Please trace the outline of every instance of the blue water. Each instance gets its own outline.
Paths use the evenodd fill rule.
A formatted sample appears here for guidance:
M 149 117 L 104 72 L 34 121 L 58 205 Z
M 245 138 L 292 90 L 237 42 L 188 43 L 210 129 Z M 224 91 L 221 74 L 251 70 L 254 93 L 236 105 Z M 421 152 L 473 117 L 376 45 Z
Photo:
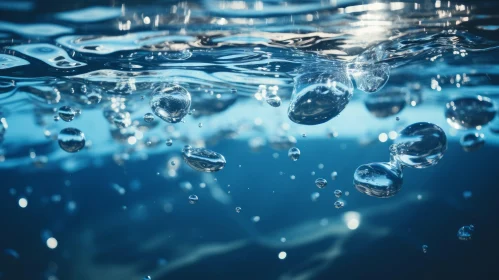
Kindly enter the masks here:
M 499 226 L 497 219 L 499 128 L 497 113 L 499 70 L 498 4 L 493 1 L 286 1 L 117 1 L 70 1 L 66 2 L 0 0 L 0 279 L 86 280 L 91 279 L 249 279 L 498 279 L 497 257 Z M 401 189 L 387 198 L 377 198 L 358 191 L 353 183 L 354 173 L 363 163 L 390 162 L 404 174 Z M 150 108 L 153 95 L 173 85 L 182 87 L 191 96 L 189 112 L 179 123 L 154 114 L 154 121 L 144 121 L 144 114 L 162 112 Z M 399 153 L 418 152 L 417 156 L 390 156 L 390 144 L 404 142 L 398 135 L 406 126 L 426 121 L 441 127 L 447 138 L 432 134 L 406 137 L 417 144 L 399 147 Z M 181 150 L 187 145 L 212 151 L 210 160 L 188 155 L 189 165 Z M 456 116 L 464 121 L 446 120 L 449 108 L 462 96 L 479 100 L 456 109 Z M 84 134 L 84 143 L 62 133 L 64 128 L 76 128 Z M 466 143 L 463 148 L 461 137 L 474 132 L 486 143 Z M 474 225 L 470 240 L 459 240 L 458 229 Z M 292 146 L 300 149 L 300 158 L 294 162 L 287 155 Z M 63 111 L 76 116 L 68 123 L 57 113 Z M 325 189 L 316 187 L 318 177 L 328 180 Z M 186 104 L 174 103 L 167 111 L 185 109 Z M 388 180 L 368 181 L 385 188 Z M 341 198 L 335 197 L 335 190 L 342 190 Z M 57 138 L 71 141 L 62 146 Z M 344 207 L 334 207 L 339 200 Z

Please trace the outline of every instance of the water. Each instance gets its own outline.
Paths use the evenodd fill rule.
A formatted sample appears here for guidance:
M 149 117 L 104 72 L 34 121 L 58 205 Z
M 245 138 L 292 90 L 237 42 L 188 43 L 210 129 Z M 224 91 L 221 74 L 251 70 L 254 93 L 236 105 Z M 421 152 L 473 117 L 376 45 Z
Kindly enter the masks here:
M 142 279 L 150 275 L 150 279 L 331 279 L 495 279 L 499 277 L 491 252 L 497 251 L 499 228 L 493 213 L 497 213 L 498 119 L 497 115 L 499 46 L 497 1 L 323 1 L 319 0 L 207 1 L 74 1 L 70 3 L 26 0 L 0 2 L 0 173 L 2 180 L 0 192 L 0 279 Z M 465 242 L 456 237 L 457 229 L 472 222 L 479 229 L 475 232 L 466 227 L 461 238 L 472 239 Z M 320 189 L 313 183 L 318 177 L 327 181 L 328 187 Z

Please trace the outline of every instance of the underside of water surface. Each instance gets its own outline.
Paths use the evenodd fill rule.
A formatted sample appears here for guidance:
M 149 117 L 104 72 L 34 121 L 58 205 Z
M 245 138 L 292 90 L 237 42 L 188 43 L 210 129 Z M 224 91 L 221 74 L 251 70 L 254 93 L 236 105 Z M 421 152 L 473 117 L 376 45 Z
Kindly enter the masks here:
M 496 253 L 499 248 L 498 198 L 499 138 L 499 1 L 490 1 L 277 0 L 103 1 L 0 0 L 0 280 L 42 280 L 290 279 L 499 279 Z

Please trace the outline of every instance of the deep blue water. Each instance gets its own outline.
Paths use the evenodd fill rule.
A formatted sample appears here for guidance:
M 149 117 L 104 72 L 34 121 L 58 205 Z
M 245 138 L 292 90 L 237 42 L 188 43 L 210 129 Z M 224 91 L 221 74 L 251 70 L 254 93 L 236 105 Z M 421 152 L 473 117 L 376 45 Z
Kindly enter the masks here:
M 83 280 L 200 279 L 499 279 L 498 191 L 499 121 L 497 115 L 499 68 L 498 7 L 496 1 L 286 1 L 270 0 L 260 1 L 0 1 L 0 280 Z M 353 183 L 355 170 L 363 164 L 390 161 L 390 144 L 399 143 L 402 129 L 418 122 L 430 122 L 440 127 L 445 135 L 446 151 L 427 168 L 400 167 L 400 159 L 390 163 L 403 173 L 402 189 L 390 198 L 377 198 L 358 191 Z M 189 91 L 189 113 L 176 123 L 155 112 L 149 100 L 173 86 Z M 222 170 L 210 173 L 197 170 L 183 158 L 183 145 L 212 150 L 227 160 Z M 430 133 L 409 139 L 419 145 L 417 154 L 433 155 L 438 134 Z M 86 142 L 71 142 L 72 154 L 59 141 L 68 127 L 82 132 Z M 455 110 L 464 122 L 452 121 L 446 114 L 462 97 L 471 97 L 473 102 Z M 459 141 L 469 132 L 486 141 L 482 146 L 477 142 L 472 151 Z M 471 240 L 458 239 L 459 228 L 474 225 Z M 292 146 L 300 149 L 300 159 L 292 162 L 287 153 Z M 58 114 L 60 108 L 75 114 L 68 123 Z M 327 186 L 320 190 L 314 182 L 319 178 L 327 179 Z M 384 178 L 370 181 L 382 187 L 389 185 Z M 153 122 L 144 121 L 145 113 L 155 113 Z M 180 111 L 181 105 L 175 104 L 167 112 Z M 192 194 L 198 197 L 197 203 L 189 204 Z M 341 198 L 334 197 L 334 190 L 342 190 Z M 337 201 L 345 203 L 341 209 L 334 208 Z

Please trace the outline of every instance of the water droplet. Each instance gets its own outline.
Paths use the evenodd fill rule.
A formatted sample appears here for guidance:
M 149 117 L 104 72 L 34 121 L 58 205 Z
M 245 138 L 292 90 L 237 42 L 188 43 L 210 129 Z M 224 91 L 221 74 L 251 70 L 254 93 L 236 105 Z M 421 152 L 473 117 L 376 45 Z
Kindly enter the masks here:
M 334 204 L 335 208 L 339 209 L 344 207 L 344 202 L 340 201 L 336 201 Z
M 196 195 L 191 195 L 187 198 L 189 199 L 189 203 L 192 204 L 196 204 L 198 201 L 198 196 Z
M 294 147 L 293 147 L 289 149 L 288 153 L 288 157 L 294 161 L 297 161 L 299 159 L 300 155 L 300 150 L 298 148 Z
M 359 166 L 354 173 L 354 185 L 359 192 L 372 196 L 380 198 L 387 198 L 393 196 L 399 192 L 402 186 L 403 180 L 403 175 L 401 170 L 395 165 L 388 163 L 371 163 Z
M 427 245 L 423 245 L 422 248 L 423 253 L 425 253 L 426 254 L 428 250 L 428 246 Z
M 151 113 L 146 113 L 144 116 L 144 121 L 148 123 L 150 123 L 154 121 L 154 115 Z
M 401 88 L 393 87 L 389 87 L 380 92 L 366 96 L 365 105 L 369 112 L 378 118 L 386 118 L 397 114 L 404 108 L 407 103 L 408 97 L 408 93 L 405 89 Z
M 240 213 L 242 209 L 241 207 L 236 207 L 235 209 L 236 213 Z
M 497 109 L 492 100 L 486 97 L 479 96 L 475 97 L 465 97 L 456 99 L 446 104 L 445 116 L 450 126 L 456 129 L 466 129 L 475 128 L 478 126 L 483 126 L 489 123 L 496 116 Z
M 78 129 L 74 128 L 65 128 L 60 131 L 58 137 L 58 142 L 60 147 L 65 151 L 70 153 L 74 153 L 80 151 L 85 145 L 85 136 L 83 132 Z
M 76 111 L 72 108 L 69 106 L 63 106 L 59 108 L 58 113 L 59 117 L 63 120 L 67 122 L 71 122 L 75 117 L 76 115 Z
M 460 140 L 460 143 L 464 151 L 468 152 L 472 152 L 477 150 L 484 146 L 485 142 L 485 139 L 484 134 L 476 133 L 477 132 L 473 133 L 468 133 L 464 135 L 463 136 Z
M 185 146 L 182 151 L 183 159 L 189 166 L 198 171 L 207 172 L 216 172 L 224 168 L 226 161 L 223 155 L 207 149 L 203 148 L 193 148 L 190 146 Z
M 189 92 L 184 88 L 178 85 L 173 86 L 159 89 L 155 92 L 150 101 L 150 105 L 155 115 L 159 117 L 163 120 L 170 123 L 178 123 L 186 116 L 189 111 L 191 104 L 191 96 Z
M 467 241 L 472 239 L 472 235 L 474 231 L 474 226 L 472 225 L 468 225 L 470 226 L 464 226 L 459 229 L 457 235 L 458 239 L 463 241 Z
M 173 140 L 171 139 L 167 139 L 166 142 L 167 147 L 168 146 L 172 146 L 173 142 Z
M 342 191 L 340 190 L 335 190 L 334 193 L 335 197 L 340 198 L 342 195 Z
M 390 76 L 390 66 L 386 63 L 370 64 L 372 63 L 353 63 L 348 65 L 348 72 L 353 78 L 355 82 L 357 89 L 367 93 L 373 93 L 378 91 L 384 87 L 388 80 Z
M 443 156 L 447 148 L 447 139 L 443 130 L 438 126 L 434 124 L 423 122 L 412 124 L 402 130 L 395 141 L 395 145 L 391 147 L 393 155 L 396 161 L 406 166 L 416 168 L 424 168 L 436 165 Z
M 288 115 L 289 119 L 298 124 L 311 125 L 315 125 L 326 122 L 338 115 L 346 106 L 352 96 L 353 89 L 353 85 L 350 79 L 347 75 L 346 70 L 337 66 L 335 70 L 331 69 L 324 72 L 314 72 L 302 74 L 295 79 L 293 92 L 288 110 Z
M 327 184 L 327 180 L 323 178 L 319 178 L 315 180 L 315 185 L 320 189 L 321 189 L 325 188 Z

